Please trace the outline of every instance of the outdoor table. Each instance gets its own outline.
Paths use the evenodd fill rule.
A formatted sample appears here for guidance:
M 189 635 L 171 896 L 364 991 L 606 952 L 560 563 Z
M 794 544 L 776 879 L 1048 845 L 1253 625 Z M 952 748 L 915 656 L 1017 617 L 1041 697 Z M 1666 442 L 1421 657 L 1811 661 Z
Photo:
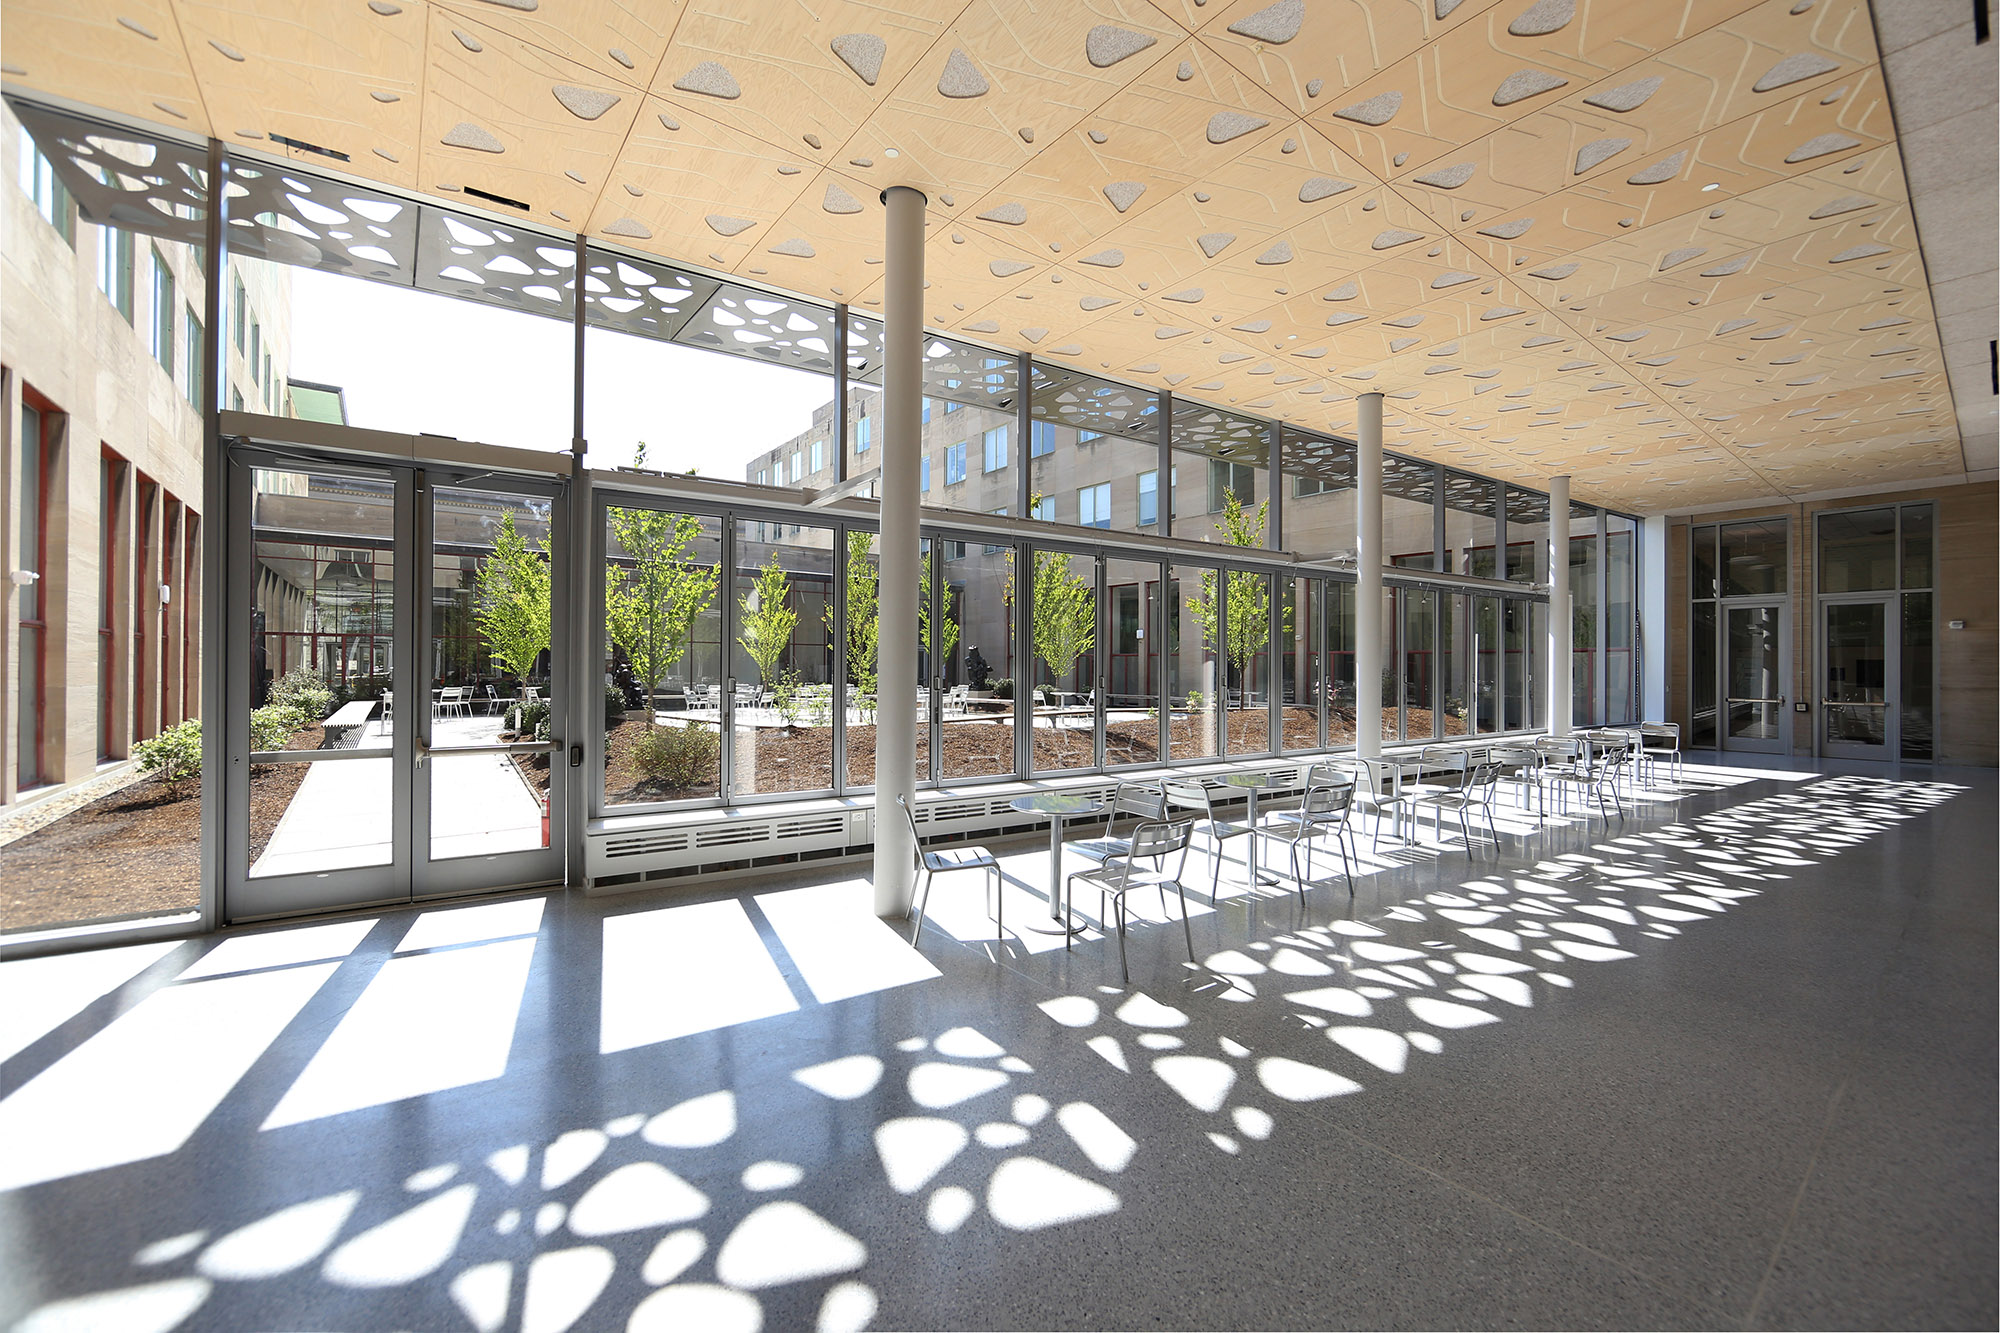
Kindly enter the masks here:
M 1230 773 L 1218 779 L 1218 783 L 1247 791 L 1247 821 L 1252 831 L 1249 841 L 1248 862 L 1248 876 L 1250 884 L 1279 882 L 1277 877 L 1261 873 L 1258 865 L 1257 838 L 1257 804 L 1259 791 L 1282 785 L 1274 774 L 1267 772 Z
M 1065 819 L 1096 814 L 1104 809 L 1103 802 L 1091 797 L 1050 792 L 1018 797 L 1011 801 L 1011 808 L 1017 812 L 1047 816 L 1050 821 L 1050 856 L 1049 905 L 1050 915 L 1060 923 L 1052 928 L 1029 927 L 1041 933 L 1075 934 L 1081 929 L 1072 922 L 1063 920 L 1061 909 L 1062 826 Z

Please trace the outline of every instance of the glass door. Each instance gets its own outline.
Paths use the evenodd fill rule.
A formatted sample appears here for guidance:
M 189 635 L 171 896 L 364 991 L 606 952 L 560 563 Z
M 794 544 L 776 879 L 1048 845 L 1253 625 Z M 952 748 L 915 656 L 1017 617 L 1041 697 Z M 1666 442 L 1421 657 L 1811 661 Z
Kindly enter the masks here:
M 224 722 L 232 764 L 223 784 L 228 809 L 225 916 L 239 920 L 561 881 L 563 840 L 562 681 L 549 649 L 563 634 L 558 483 L 481 481 L 477 488 L 415 468 L 297 457 L 238 447 L 230 453 L 230 509 L 246 539 L 230 550 L 227 650 L 233 663 Z
M 1724 643 L 1725 724 L 1724 749 L 1782 754 L 1787 748 L 1784 732 L 1786 661 L 1786 606 L 1782 603 L 1727 604 Z
M 1900 697 L 1900 653 L 1891 650 L 1891 633 L 1897 622 L 1894 595 L 1821 603 L 1822 696 L 1819 702 L 1823 752 L 1829 756 L 1883 760 L 1899 755 L 1899 716 L 1894 701 Z

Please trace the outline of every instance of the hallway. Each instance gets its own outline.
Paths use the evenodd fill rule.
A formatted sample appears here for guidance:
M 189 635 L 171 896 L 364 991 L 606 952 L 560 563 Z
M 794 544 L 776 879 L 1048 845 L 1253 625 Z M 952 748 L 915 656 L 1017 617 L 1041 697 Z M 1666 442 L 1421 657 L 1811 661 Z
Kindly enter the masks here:
M 1197 967 L 1188 967 L 1177 916 L 1135 901 L 1131 987 L 1120 987 L 1115 940 L 1034 935 L 1047 843 L 1003 843 L 1009 934 L 996 941 L 972 876 L 941 879 L 920 950 L 867 913 L 867 884 L 839 875 L 773 881 L 732 897 L 535 897 L 386 913 L 0 966 L 5 1092 L 0 1108 L 0 1320 L 29 1329 L 336 1326 L 500 1329 L 1243 1326 L 1991 1327 L 1995 1321 L 1995 775 L 1989 770 L 1691 766 L 1679 796 L 1641 795 L 1624 822 L 1503 827 L 1502 849 L 1386 851 L 1346 890 L 1244 892 L 1190 893 Z

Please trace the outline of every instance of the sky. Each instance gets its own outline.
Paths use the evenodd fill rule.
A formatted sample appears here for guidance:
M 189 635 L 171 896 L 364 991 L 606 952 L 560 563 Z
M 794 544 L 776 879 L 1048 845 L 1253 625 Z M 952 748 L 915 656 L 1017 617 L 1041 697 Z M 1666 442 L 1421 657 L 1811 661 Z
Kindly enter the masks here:
M 554 452 L 570 448 L 572 333 L 570 324 L 454 298 L 294 267 L 289 378 L 342 386 L 351 425 L 409 433 L 425 433 Z M 639 440 L 648 444 L 648 467 L 742 480 L 746 461 L 809 428 L 813 410 L 831 399 L 831 380 L 741 358 L 593 328 L 586 333 L 588 463 L 601 468 L 628 465 Z

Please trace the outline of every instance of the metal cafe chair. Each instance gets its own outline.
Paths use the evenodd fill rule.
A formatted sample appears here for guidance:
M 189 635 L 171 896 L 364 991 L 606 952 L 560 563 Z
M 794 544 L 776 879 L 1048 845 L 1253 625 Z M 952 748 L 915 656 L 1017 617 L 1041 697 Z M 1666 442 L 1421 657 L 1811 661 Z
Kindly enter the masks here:
M 1072 872 L 1064 880 L 1065 918 L 1072 917 L 1075 885 L 1080 880 L 1100 891 L 1100 922 L 1108 918 L 1107 900 L 1116 900 L 1115 922 L 1123 981 L 1130 982 L 1125 936 L 1128 916 L 1126 896 L 1131 890 L 1152 886 L 1158 889 L 1163 915 L 1166 911 L 1165 887 L 1170 883 L 1175 887 L 1182 906 L 1182 922 L 1190 964 L 1195 960 L 1184 887 L 1181 878 L 1195 820 L 1190 818 L 1171 821 L 1144 821 L 1133 830 L 1129 852 L 1111 857 L 1095 868 Z M 1164 869 L 1167 857 L 1177 857 L 1171 874 Z M 1148 869 L 1139 864 L 1149 860 L 1156 868 Z M 1072 936 L 1065 935 L 1065 948 L 1070 947 Z
M 986 847 L 975 845 L 929 850 L 924 848 L 908 799 L 899 795 L 896 800 L 910 828 L 917 874 L 921 887 L 911 944 L 915 944 L 920 936 L 932 881 L 936 874 L 970 870 L 981 871 L 990 878 L 994 899 L 991 915 L 999 932 L 1004 934 L 1003 878 L 998 862 Z
M 1120 781 L 1107 811 L 1103 831 L 1098 837 L 1067 842 L 1065 848 L 1100 866 L 1113 856 L 1123 856 L 1129 852 L 1131 839 L 1114 835 L 1114 826 L 1119 819 L 1129 817 L 1142 821 L 1165 821 L 1167 817 L 1166 798 L 1158 780 L 1148 782 Z
M 1248 822 L 1240 823 L 1218 819 L 1214 812 L 1209 789 L 1196 779 L 1163 779 L 1162 788 L 1169 809 L 1199 813 L 1203 825 L 1212 843 L 1212 865 L 1211 902 L 1219 891 L 1219 879 L 1225 842 L 1231 839 L 1250 835 L 1254 830 Z
M 1555 754 L 1559 746 L 1565 750 L 1565 761 L 1551 764 L 1545 771 L 1546 780 L 1563 794 L 1565 810 L 1569 791 L 1575 790 L 1587 798 L 1594 798 L 1601 816 L 1608 822 L 1610 813 L 1605 801 L 1607 787 L 1622 819 L 1624 812 L 1617 790 L 1618 773 L 1622 769 L 1625 751 L 1622 741 L 1617 745 L 1599 746 L 1582 737 L 1571 738 L 1541 738 L 1536 746 L 1546 754 Z
M 1414 787 L 1406 786 L 1403 791 L 1410 809 L 1413 828 L 1417 823 L 1417 813 L 1423 805 L 1433 805 L 1435 815 L 1437 801 L 1443 797 L 1461 792 L 1469 776 L 1471 756 L 1467 749 L 1451 746 L 1427 746 L 1420 753 L 1418 782 Z M 1437 838 L 1442 841 L 1441 815 L 1433 820 Z
M 1311 860 L 1315 839 L 1330 832 L 1341 854 L 1344 875 L 1351 896 L 1355 892 L 1347 839 L 1352 834 L 1347 820 L 1353 806 L 1355 783 L 1352 774 L 1326 765 L 1315 765 L 1308 773 L 1307 786 L 1299 809 L 1275 811 L 1254 834 L 1287 843 L 1294 881 L 1304 904 L 1306 883 L 1311 879 Z M 1301 875 L 1300 848 L 1304 848 L 1304 871 Z
M 1396 819 L 1396 834 L 1400 837 L 1400 819 L 1409 799 L 1402 789 L 1402 773 L 1408 760 L 1396 758 L 1357 758 L 1353 761 L 1356 767 L 1357 781 L 1353 801 L 1354 807 L 1372 816 L 1371 851 L 1379 849 L 1380 825 L 1385 815 Z
M 1472 849 L 1472 825 L 1468 817 L 1472 810 L 1483 811 L 1496 847 L 1500 838 L 1492 814 L 1492 802 L 1496 793 L 1501 764 L 1490 756 L 1466 767 L 1456 786 L 1421 792 L 1416 798 L 1417 803 L 1431 805 L 1438 825 L 1437 836 L 1442 842 L 1441 815 L 1448 810 L 1457 813 L 1469 857 Z
M 1514 788 L 1520 807 L 1525 811 L 1533 810 L 1539 826 L 1544 821 L 1541 753 L 1531 745 L 1495 746 L 1489 753 L 1489 760 L 1495 764 L 1497 780 L 1507 782 Z
M 1642 722 L 1639 726 L 1639 754 L 1637 770 L 1641 780 L 1649 783 L 1656 778 L 1661 764 L 1668 765 L 1671 780 L 1678 782 L 1682 776 L 1683 760 L 1680 748 L 1680 727 L 1675 722 Z

